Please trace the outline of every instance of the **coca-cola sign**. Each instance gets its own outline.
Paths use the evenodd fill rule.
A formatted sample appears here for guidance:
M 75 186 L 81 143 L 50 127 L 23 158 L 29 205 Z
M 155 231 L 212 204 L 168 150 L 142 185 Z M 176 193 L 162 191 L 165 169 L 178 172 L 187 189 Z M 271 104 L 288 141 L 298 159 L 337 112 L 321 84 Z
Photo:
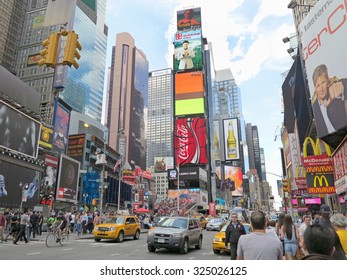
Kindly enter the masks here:
M 191 163 L 196 164 L 207 164 L 206 147 L 206 122 L 205 118 L 201 117 L 202 118 L 195 117 L 197 118 L 180 118 L 176 120 L 175 137 L 174 146 L 175 144 L 175 149 L 176 165 L 183 165 Z

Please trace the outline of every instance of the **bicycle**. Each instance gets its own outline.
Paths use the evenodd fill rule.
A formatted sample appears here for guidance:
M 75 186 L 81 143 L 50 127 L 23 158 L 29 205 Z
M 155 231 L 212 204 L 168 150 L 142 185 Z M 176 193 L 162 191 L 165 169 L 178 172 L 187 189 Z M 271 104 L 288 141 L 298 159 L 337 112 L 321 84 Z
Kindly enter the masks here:
M 67 226 L 63 231 L 61 235 L 60 240 L 61 241 L 57 242 L 58 237 L 58 233 L 57 229 L 53 230 L 51 230 L 48 234 L 46 238 L 46 245 L 47 247 L 51 247 L 57 244 L 58 242 L 61 246 L 65 246 L 67 243 L 69 239 L 69 230 Z

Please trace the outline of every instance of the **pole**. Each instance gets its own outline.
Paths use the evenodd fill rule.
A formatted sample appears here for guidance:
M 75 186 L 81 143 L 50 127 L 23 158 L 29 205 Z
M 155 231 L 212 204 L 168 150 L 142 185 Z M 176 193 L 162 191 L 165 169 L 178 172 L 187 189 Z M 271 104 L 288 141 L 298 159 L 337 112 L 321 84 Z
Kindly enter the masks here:
M 123 163 L 121 162 L 119 174 L 118 190 L 118 195 L 117 210 L 117 214 L 119 214 L 120 210 L 120 192 L 121 188 L 122 174 L 122 165 Z
M 178 197 L 177 206 L 178 216 L 180 212 L 180 204 L 179 206 L 180 200 L 180 182 L 179 177 L 180 177 L 179 173 L 180 173 L 179 169 L 179 165 L 177 165 L 177 181 Z
M 105 165 L 107 164 L 106 149 L 106 140 L 105 133 L 104 131 L 104 135 L 103 139 L 104 143 L 103 144 L 104 162 L 102 164 L 101 184 L 100 191 L 100 214 L 99 212 L 100 218 L 102 217 L 103 205 L 104 186 L 105 176 Z

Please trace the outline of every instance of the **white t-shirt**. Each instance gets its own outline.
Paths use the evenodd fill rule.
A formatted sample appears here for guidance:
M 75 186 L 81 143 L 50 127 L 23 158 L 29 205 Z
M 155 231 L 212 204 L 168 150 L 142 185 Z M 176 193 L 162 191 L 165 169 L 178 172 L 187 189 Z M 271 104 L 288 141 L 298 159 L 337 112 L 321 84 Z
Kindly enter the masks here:
M 273 234 L 260 233 L 256 232 L 251 233 L 246 235 L 242 235 L 239 240 L 238 245 L 237 251 L 237 255 L 242 257 L 246 260 L 283 260 L 283 247 L 281 242 L 278 237 Z

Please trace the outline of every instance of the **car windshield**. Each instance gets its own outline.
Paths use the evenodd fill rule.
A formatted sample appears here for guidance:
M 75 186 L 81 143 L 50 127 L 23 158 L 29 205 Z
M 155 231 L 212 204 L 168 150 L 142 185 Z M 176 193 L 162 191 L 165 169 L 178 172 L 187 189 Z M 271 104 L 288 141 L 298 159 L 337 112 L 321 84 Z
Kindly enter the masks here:
M 120 224 L 124 224 L 124 217 L 113 217 L 106 219 L 105 223 Z
M 188 224 L 188 223 L 187 219 L 173 218 L 169 218 L 162 220 L 159 224 L 160 227 L 164 227 L 177 228 L 183 229 L 187 228 Z
M 223 221 L 223 220 L 219 218 L 215 218 L 211 220 L 210 223 L 222 223 Z

